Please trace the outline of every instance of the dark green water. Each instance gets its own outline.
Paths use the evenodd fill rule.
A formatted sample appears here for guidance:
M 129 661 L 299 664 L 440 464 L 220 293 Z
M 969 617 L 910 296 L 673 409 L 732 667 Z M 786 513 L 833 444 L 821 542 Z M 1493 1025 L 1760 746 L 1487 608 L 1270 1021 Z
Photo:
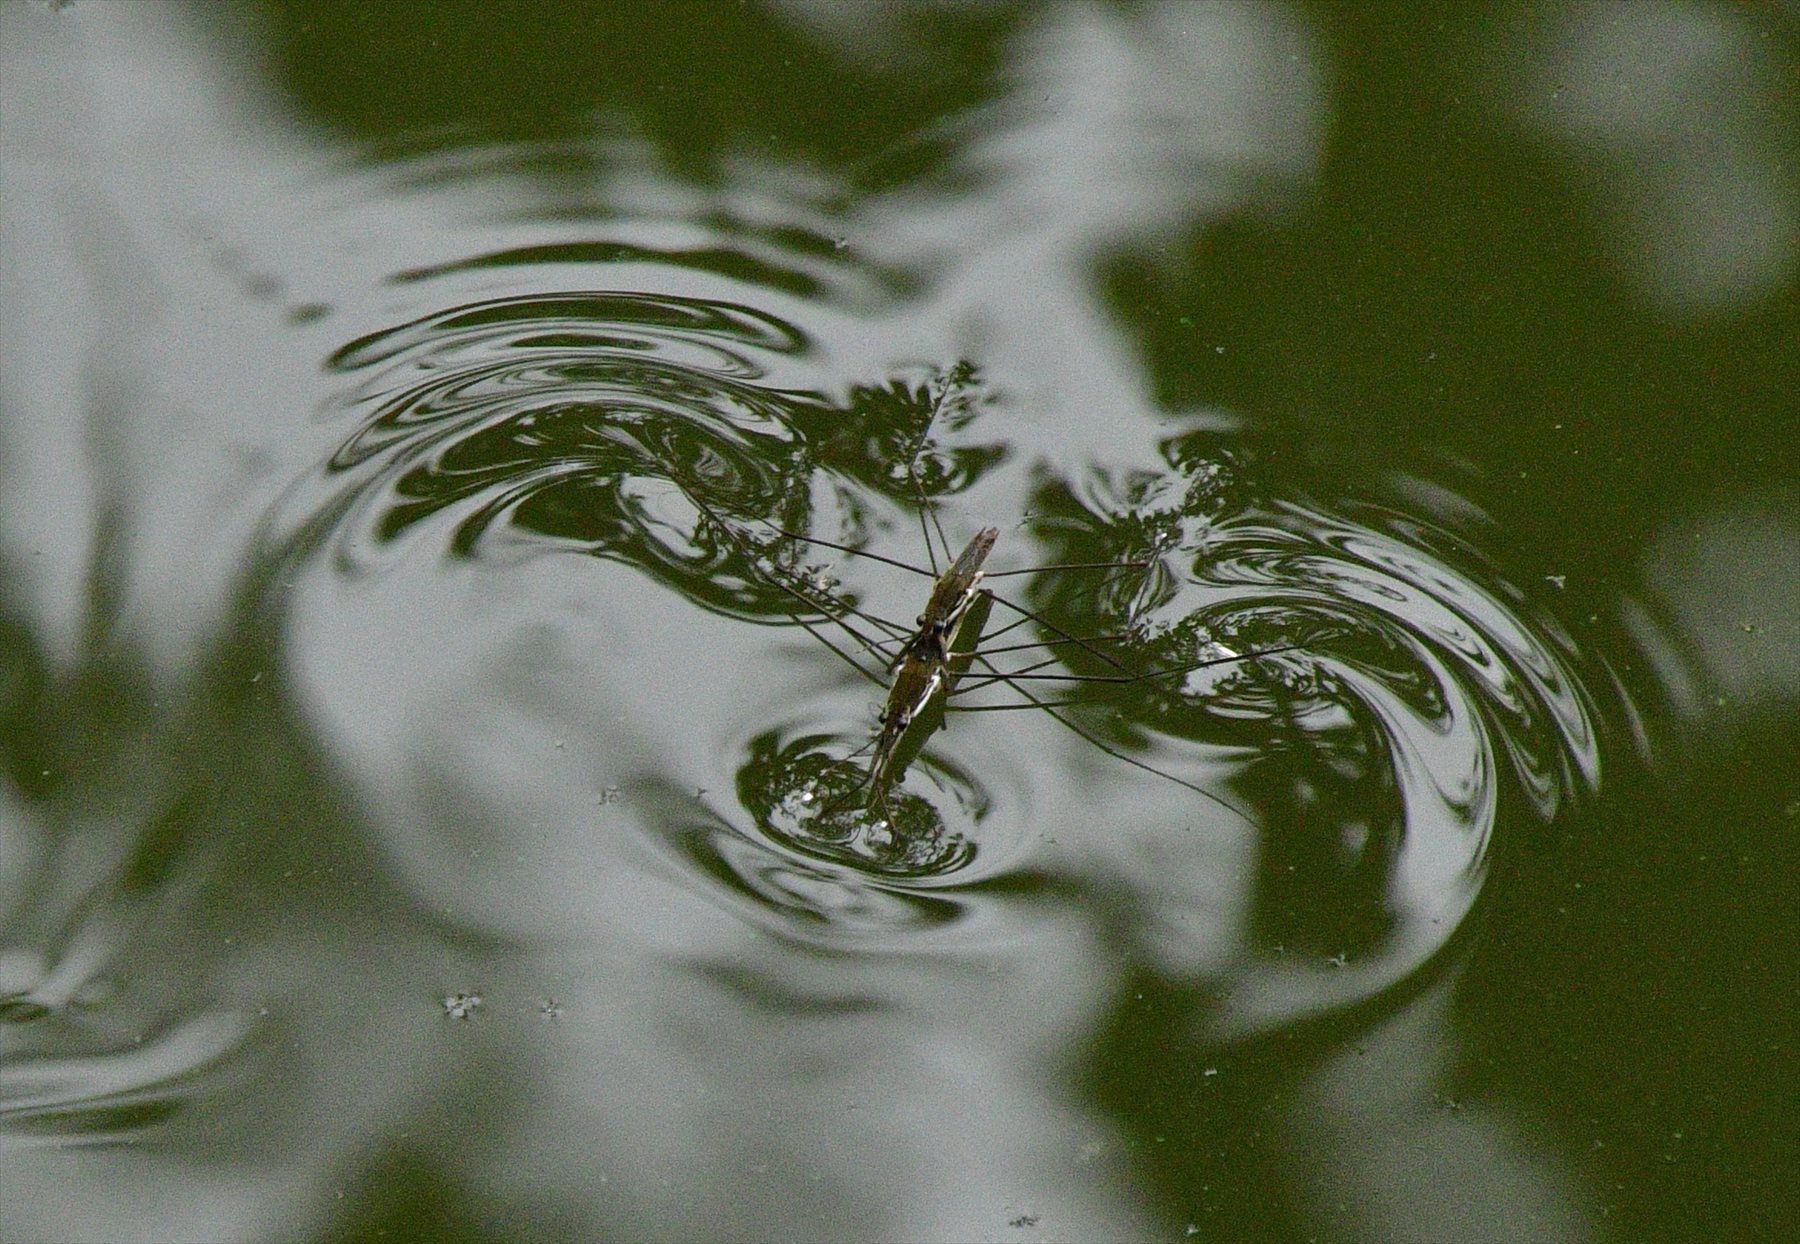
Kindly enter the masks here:
M 1364 17 L 1337 6 L 880 6 L 9 3 L 0 25 L 0 1239 L 1748 1240 L 1781 1238 L 1796 1167 L 1800 652 L 1800 32 L 1776 16 L 1694 6 L 1416 9 Z M 973 666 L 952 712 L 879 811 L 844 810 L 881 700 L 866 620 L 820 621 L 841 600 L 908 626 L 925 598 L 923 498 L 952 549 L 997 526 L 988 651 L 1011 685 Z

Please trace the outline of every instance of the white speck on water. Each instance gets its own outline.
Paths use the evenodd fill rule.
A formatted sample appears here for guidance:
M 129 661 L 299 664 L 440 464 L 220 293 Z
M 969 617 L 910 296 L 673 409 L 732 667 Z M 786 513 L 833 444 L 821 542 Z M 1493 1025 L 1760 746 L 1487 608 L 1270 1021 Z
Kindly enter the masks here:
M 441 1000 L 446 1016 L 465 1021 L 471 1018 L 483 1005 L 484 1001 L 481 995 L 476 993 L 461 992 L 448 995 Z

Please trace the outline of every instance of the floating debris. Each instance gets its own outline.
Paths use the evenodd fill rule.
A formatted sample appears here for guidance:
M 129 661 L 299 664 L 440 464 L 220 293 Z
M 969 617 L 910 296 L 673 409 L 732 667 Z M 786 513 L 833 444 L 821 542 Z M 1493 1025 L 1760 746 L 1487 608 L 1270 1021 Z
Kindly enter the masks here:
M 457 992 L 442 998 L 442 1005 L 447 1016 L 460 1020 L 467 1021 L 483 1006 L 484 1001 L 481 995 L 477 993 Z

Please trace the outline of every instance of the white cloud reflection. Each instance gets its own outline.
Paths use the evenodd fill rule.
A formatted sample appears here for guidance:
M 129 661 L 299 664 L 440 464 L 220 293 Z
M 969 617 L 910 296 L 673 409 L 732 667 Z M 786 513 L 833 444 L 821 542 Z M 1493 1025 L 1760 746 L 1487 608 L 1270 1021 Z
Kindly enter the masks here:
M 1607 223 L 1610 255 L 1660 311 L 1688 318 L 1730 314 L 1780 289 L 1792 280 L 1800 257 L 1800 166 L 1793 160 L 1800 115 L 1791 76 L 1767 29 L 1733 6 L 1656 2 L 1627 4 L 1591 3 L 1531 9 L 1532 19 L 1517 42 L 1496 44 L 1494 88 L 1502 108 L 1545 144 L 1573 156 L 1563 166 L 1590 185 L 1593 203 Z

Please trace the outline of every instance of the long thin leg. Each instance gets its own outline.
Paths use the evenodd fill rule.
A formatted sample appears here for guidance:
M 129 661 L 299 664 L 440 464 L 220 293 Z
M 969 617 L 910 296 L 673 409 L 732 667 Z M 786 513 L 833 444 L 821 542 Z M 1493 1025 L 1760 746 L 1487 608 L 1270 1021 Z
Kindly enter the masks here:
M 1126 675 L 1090 675 L 1063 673 L 1035 673 L 1054 662 L 1047 660 L 1015 671 L 1002 671 L 990 664 L 993 674 L 959 686 L 958 691 L 978 690 L 998 682 L 1031 681 L 1128 685 L 1163 677 L 1169 677 L 1202 669 L 1298 650 L 1303 645 L 1284 645 L 1254 652 L 1208 658 L 1182 665 Z M 982 653 L 983 658 L 991 654 Z
M 1034 696 L 1028 689 L 1014 685 L 1014 690 L 1032 702 L 1033 706 L 1041 708 L 1060 724 L 1105 753 L 1128 764 L 1175 783 L 1196 793 L 1235 815 L 1254 828 L 1255 822 L 1248 812 L 1211 791 L 1156 768 L 1113 747 L 1086 730 L 1057 710 L 1059 706 Z
M 1008 577 L 1054 571 L 1102 569 L 1118 569 L 1124 567 L 1148 567 L 1151 562 L 1129 561 L 1114 561 L 1112 562 L 1064 563 L 990 572 L 985 577 L 992 578 Z
M 767 577 L 774 585 L 806 606 L 823 614 L 861 645 L 865 651 L 879 656 L 882 652 L 880 644 L 846 621 L 840 613 L 821 603 L 809 590 L 795 585 L 786 573 L 769 573 Z M 758 556 L 756 551 L 710 506 L 683 487 L 683 493 L 709 521 L 755 563 Z M 885 687 L 886 679 L 863 666 L 818 629 L 817 623 L 796 615 L 795 620 L 843 661 L 876 685 Z M 895 625 L 866 614 L 846 602 L 832 601 L 838 610 L 847 611 L 865 620 L 885 626 Z
M 1067 633 L 1046 619 L 1023 606 L 1019 605 L 996 593 L 988 593 L 994 601 L 1047 629 L 1061 641 L 1072 643 L 1100 661 L 1118 670 L 1129 672 L 1123 664 L 1091 645 L 1090 641 Z
M 814 536 L 789 531 L 764 520 L 757 520 L 774 533 L 785 538 L 796 540 L 871 560 L 911 573 L 931 578 L 938 578 L 938 573 L 864 549 L 860 549 Z

